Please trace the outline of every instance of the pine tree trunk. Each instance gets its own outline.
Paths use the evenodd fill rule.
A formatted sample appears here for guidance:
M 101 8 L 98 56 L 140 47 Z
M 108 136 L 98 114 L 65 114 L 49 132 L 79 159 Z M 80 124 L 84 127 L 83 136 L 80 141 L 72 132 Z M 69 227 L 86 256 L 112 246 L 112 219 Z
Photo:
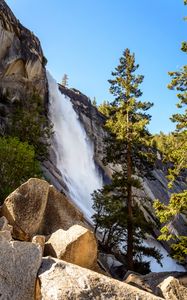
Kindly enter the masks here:
M 132 150 L 131 145 L 132 144 L 128 143 L 127 148 L 127 179 L 128 183 L 127 190 L 127 204 L 128 212 L 127 231 L 127 266 L 129 270 L 133 270 L 133 224 L 132 205 L 132 186 L 131 182 L 132 172 Z

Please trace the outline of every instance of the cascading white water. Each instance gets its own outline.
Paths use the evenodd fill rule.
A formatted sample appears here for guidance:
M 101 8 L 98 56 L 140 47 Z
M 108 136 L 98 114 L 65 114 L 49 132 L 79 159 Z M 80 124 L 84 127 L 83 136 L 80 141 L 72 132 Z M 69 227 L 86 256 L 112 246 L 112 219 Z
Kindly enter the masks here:
M 49 96 L 50 102 L 49 106 L 50 118 L 54 126 L 54 139 L 53 137 L 54 148 L 57 160 L 57 167 L 60 171 L 65 182 L 69 190 L 69 195 L 76 204 L 83 212 L 88 219 L 90 219 L 93 212 L 92 206 L 91 193 L 102 186 L 102 179 L 95 165 L 93 157 L 94 153 L 93 146 L 80 122 L 78 117 L 72 106 L 70 99 L 62 94 L 59 90 L 58 85 L 49 73 L 47 74 L 49 89 Z
M 53 147 L 56 155 L 57 163 L 57 167 L 61 172 L 63 178 L 69 190 L 69 194 L 72 199 L 84 214 L 86 218 L 90 221 L 93 214 L 91 195 L 92 192 L 97 189 L 102 187 L 102 180 L 94 163 L 93 156 L 93 146 L 91 142 L 88 138 L 84 129 L 82 126 L 69 98 L 64 96 L 59 90 L 58 85 L 48 72 L 49 97 L 50 101 L 49 106 L 50 118 L 54 126 L 54 130 Z M 146 241 L 146 244 L 150 246 L 154 246 L 161 251 L 164 257 L 163 262 L 163 269 L 153 258 L 151 261 L 151 270 L 156 272 L 161 271 L 184 271 L 183 267 L 176 264 L 174 260 L 167 256 L 166 250 L 162 247 L 160 243 L 153 239 Z

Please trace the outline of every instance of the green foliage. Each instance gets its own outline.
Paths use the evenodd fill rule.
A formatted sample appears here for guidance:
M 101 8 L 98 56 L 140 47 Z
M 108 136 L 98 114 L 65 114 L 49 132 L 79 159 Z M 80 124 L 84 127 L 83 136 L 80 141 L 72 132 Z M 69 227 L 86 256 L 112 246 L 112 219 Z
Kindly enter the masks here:
M 95 231 L 99 230 L 103 236 L 102 242 L 103 248 L 106 252 L 115 252 L 116 248 L 127 261 L 127 227 L 128 221 L 127 200 L 127 196 L 126 192 L 127 188 L 126 182 L 127 182 L 126 178 L 123 178 L 123 174 L 121 172 L 121 177 L 115 173 L 113 177 L 112 183 L 104 186 L 101 190 L 95 191 L 92 196 L 94 203 L 93 207 L 95 211 L 95 213 L 92 218 L 93 218 L 95 225 Z M 155 247 L 150 247 L 144 246 L 143 242 L 146 238 L 146 235 L 152 233 L 152 224 L 147 222 L 142 212 L 134 200 L 134 204 L 132 209 L 133 227 L 133 258 L 134 264 L 138 267 L 141 263 L 142 267 L 146 264 L 149 271 L 149 264 L 142 260 L 142 256 L 153 257 L 156 259 L 158 263 L 162 265 L 161 263 L 162 255 L 157 251 Z M 139 187 L 139 181 L 134 180 L 134 186 Z M 141 199 L 144 201 L 146 199 Z
M 2 203 L 7 196 L 16 188 L 25 181 L 32 177 L 40 177 L 41 175 L 39 164 L 35 158 L 35 152 L 33 147 L 26 142 L 23 143 L 19 141 L 19 139 L 15 137 L 0 137 L 0 179 L 1 177 L 0 184 L 0 202 Z
M 119 171 L 114 171 L 111 184 L 104 187 L 101 191 L 95 192 L 93 196 L 95 213 L 93 217 L 96 225 L 96 231 L 99 227 L 104 233 L 103 240 L 104 245 L 110 248 L 117 247 L 121 249 L 123 244 L 123 253 L 126 257 L 128 269 L 133 269 L 133 261 L 141 261 L 144 253 L 152 253 L 153 257 L 155 254 L 160 262 L 161 255 L 154 249 L 149 249 L 143 246 L 143 241 L 145 238 L 145 232 L 149 231 L 147 223 L 137 204 L 137 199 L 140 195 L 136 191 L 142 189 L 141 183 L 138 177 L 143 177 L 152 170 L 154 156 L 150 146 L 151 138 L 147 126 L 150 120 L 150 116 L 146 112 L 153 105 L 149 102 L 142 102 L 137 99 L 143 95 L 139 87 L 143 80 L 143 76 L 135 73 L 139 66 L 135 62 L 135 55 L 130 53 L 129 48 L 124 51 L 119 64 L 112 73 L 113 79 L 109 80 L 110 86 L 110 92 L 114 95 L 115 99 L 112 103 L 105 102 L 97 108 L 107 117 L 105 127 L 108 133 L 105 143 L 106 144 L 104 162 L 106 164 L 111 164 L 118 167 Z M 142 197 L 142 202 L 147 200 Z
M 163 161 L 166 162 L 171 162 L 173 166 L 168 169 L 168 174 L 167 178 L 170 180 L 169 187 L 172 187 L 172 185 L 175 179 L 181 172 L 181 171 L 186 169 L 187 167 L 187 131 L 183 130 L 184 131 L 178 132 L 178 131 L 173 133 L 167 134 L 160 132 L 161 133 L 154 136 L 153 136 L 152 140 L 152 144 L 154 143 L 155 148 L 159 150 L 162 154 Z
M 110 105 L 108 101 L 105 101 L 97 107 L 99 111 L 100 112 L 107 117 L 109 116 L 109 113 Z
M 38 95 L 34 94 L 29 100 L 22 102 L 17 103 L 13 113 L 11 125 L 9 131 L 9 135 L 17 137 L 23 142 L 27 142 L 34 147 L 37 156 L 40 160 L 46 158 L 48 154 L 49 140 L 52 133 L 52 126 L 49 122 L 44 114 L 44 110 L 42 100 Z
M 164 240 L 168 241 L 172 241 L 171 249 L 172 247 L 172 256 L 180 262 L 185 262 L 187 255 L 187 236 L 180 236 L 178 235 L 173 231 L 172 224 L 173 219 L 175 219 L 182 213 L 186 218 L 187 216 L 187 190 L 177 194 L 172 194 L 168 205 L 165 205 L 161 203 L 157 200 L 155 201 L 154 206 L 156 213 L 156 214 L 160 220 L 161 223 L 165 223 L 161 230 L 161 235 L 159 236 L 159 240 Z
M 171 117 L 172 122 L 176 123 L 176 131 L 165 138 L 166 143 L 165 143 L 163 151 L 166 158 L 173 163 L 173 167 L 169 169 L 169 174 L 168 179 L 170 180 L 169 187 L 172 187 L 173 183 L 177 176 L 179 176 L 181 172 L 186 170 L 187 166 L 187 107 L 186 109 L 187 101 L 187 64 L 178 71 L 168 72 L 172 79 L 171 82 L 168 86 L 169 89 L 174 90 L 178 92 L 177 96 L 179 100 L 177 107 L 182 110 L 182 112 L 175 114 Z M 156 213 L 160 220 L 164 225 L 161 229 L 161 234 L 159 237 L 160 240 L 164 240 L 171 241 L 172 254 L 174 258 L 181 262 L 187 262 L 187 236 L 180 236 L 172 230 L 172 223 L 181 213 L 187 218 L 187 189 L 182 192 L 177 194 L 172 194 L 168 205 L 164 205 L 157 200 L 154 205 L 155 207 Z M 187 43 L 183 42 L 181 47 L 182 51 L 187 52 Z M 186 6 L 187 1 L 185 0 L 184 3 Z M 163 136 L 162 141 L 163 143 Z
M 115 134 L 117 139 L 121 140 L 125 140 L 129 143 L 132 143 L 145 142 L 148 134 L 146 127 L 150 120 L 150 115 L 144 113 L 153 105 L 149 102 L 143 102 L 136 100 L 143 95 L 139 87 L 142 82 L 144 77 L 141 75 L 136 75 L 135 72 L 139 66 L 135 64 L 135 55 L 130 53 L 129 49 L 126 49 L 120 59 L 120 64 L 116 67 L 115 72 L 111 72 L 115 79 L 109 80 L 110 85 L 111 83 L 110 92 L 115 96 L 115 100 L 111 106 L 110 117 L 107 121 L 106 126 L 110 130 Z
M 92 101 L 92 105 L 95 107 L 97 107 L 97 103 L 96 98 L 95 96 Z

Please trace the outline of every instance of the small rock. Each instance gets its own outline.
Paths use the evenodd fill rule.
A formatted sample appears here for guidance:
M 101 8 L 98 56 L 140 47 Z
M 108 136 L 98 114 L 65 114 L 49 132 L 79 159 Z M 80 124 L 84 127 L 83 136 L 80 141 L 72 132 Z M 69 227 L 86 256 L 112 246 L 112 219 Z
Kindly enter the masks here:
M 145 282 L 142 275 L 138 274 L 135 273 L 130 271 L 128 275 L 124 281 L 125 282 L 134 286 L 138 287 L 140 289 L 144 290 L 148 292 L 153 293 L 153 292 L 150 286 L 148 285 L 150 284 L 145 283 Z
M 37 235 L 32 238 L 32 243 L 39 245 L 40 245 L 41 249 L 42 249 L 42 253 L 44 253 L 45 241 L 45 236 L 41 235 Z
M 2 216 L 0 219 L 0 231 L 4 231 L 5 230 L 10 232 L 11 233 L 12 233 L 13 227 L 12 226 L 8 224 L 8 221 L 5 216 Z
M 12 239 L 11 232 L 7 230 L 3 230 L 5 231 L 0 231 L 0 241 L 6 240 L 7 241 L 11 241 Z
M 180 284 L 179 280 L 171 276 L 170 276 L 164 280 L 159 286 L 162 292 L 165 299 L 168 300 L 182 300 L 187 299 L 187 288 Z

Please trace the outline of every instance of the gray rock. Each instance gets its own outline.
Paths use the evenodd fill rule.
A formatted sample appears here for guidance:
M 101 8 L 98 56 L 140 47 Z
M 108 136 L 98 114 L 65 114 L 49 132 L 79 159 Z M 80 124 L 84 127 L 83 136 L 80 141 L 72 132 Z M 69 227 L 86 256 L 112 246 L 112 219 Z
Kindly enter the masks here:
M 135 299 L 142 300 L 150 300 L 163 299 L 146 292 L 138 289 L 129 285 L 107 277 L 105 276 L 69 263 L 48 257 L 44 258 L 39 272 L 39 278 L 41 286 L 41 291 L 37 291 L 41 294 L 42 299 L 47 300 L 59 300 L 63 299 L 70 300 L 79 300 L 77 299 L 86 300 L 90 299 L 97 300 L 103 300 L 107 299 L 116 300 L 131 300 Z
M 4 300 L 33 300 L 35 295 L 35 284 L 37 273 L 41 263 L 42 256 L 40 248 L 33 244 L 28 242 L 18 242 L 20 241 L 9 242 L 4 240 L 0 240 L 0 298 Z
M 40 227 L 42 222 L 47 202 L 49 189 L 49 185 L 46 181 L 34 178 L 29 180 L 23 184 L 6 198 L 2 208 L 2 214 L 6 217 L 8 221 L 13 227 L 13 235 L 16 239 L 23 240 L 30 240 L 38 231 Z
M 76 206 L 72 203 L 68 197 L 61 193 L 56 190 L 53 186 L 49 186 L 49 190 L 47 203 L 44 216 L 43 215 L 43 220 L 42 224 L 38 233 L 45 235 L 51 235 L 51 234 L 59 229 L 63 229 L 65 230 L 69 229 L 72 225 L 78 224 L 82 225 L 83 223 L 83 215 Z
M 12 226 L 8 224 L 8 221 L 5 216 L 2 216 L 0 219 L 0 231 L 4 231 L 5 230 L 10 232 L 11 234 L 13 229 Z

